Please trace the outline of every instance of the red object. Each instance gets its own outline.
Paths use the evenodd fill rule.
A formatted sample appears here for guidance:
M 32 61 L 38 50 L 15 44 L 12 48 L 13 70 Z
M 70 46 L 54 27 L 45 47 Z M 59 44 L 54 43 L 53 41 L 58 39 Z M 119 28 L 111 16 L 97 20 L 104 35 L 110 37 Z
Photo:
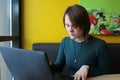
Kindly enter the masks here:
M 96 25 L 98 21 L 96 17 L 93 15 L 91 14 L 89 15 L 90 23 Z
M 113 33 L 111 32 L 106 29 L 102 29 L 100 32 L 101 34 L 105 34 L 106 36 L 106 34 L 109 35 Z

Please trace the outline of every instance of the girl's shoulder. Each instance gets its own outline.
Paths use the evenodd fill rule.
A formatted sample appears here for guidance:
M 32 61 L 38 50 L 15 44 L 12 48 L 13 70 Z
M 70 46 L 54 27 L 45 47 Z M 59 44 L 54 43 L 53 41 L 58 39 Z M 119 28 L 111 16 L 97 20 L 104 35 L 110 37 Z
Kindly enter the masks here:
M 70 37 L 65 37 L 62 39 L 62 43 L 64 41 L 68 41 L 71 40 Z
M 105 43 L 105 40 L 92 36 L 90 36 L 89 40 L 92 42 L 101 43 Z

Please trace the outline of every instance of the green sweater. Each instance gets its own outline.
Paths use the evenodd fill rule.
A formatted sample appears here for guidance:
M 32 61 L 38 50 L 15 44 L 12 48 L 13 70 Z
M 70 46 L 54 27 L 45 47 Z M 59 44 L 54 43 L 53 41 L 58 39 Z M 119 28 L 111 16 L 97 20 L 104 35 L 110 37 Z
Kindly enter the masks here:
M 101 75 L 104 74 L 108 73 L 109 69 L 109 59 L 107 50 L 107 46 L 105 42 L 105 41 L 102 40 L 94 37 L 93 36 L 89 36 L 89 38 L 87 42 L 86 41 L 79 43 L 72 39 L 68 37 L 65 37 L 62 41 L 60 45 L 60 46 L 57 58 L 55 63 L 53 69 L 55 72 L 61 72 L 63 70 L 65 63 L 66 65 L 70 70 L 70 75 L 74 75 L 76 71 L 80 69 L 82 65 L 88 65 L 90 66 L 88 74 L 88 77 Z

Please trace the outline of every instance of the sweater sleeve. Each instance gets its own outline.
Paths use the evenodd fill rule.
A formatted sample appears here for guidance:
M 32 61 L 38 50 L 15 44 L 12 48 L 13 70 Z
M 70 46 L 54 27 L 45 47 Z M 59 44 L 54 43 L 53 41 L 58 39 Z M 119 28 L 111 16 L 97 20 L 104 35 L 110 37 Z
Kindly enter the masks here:
M 56 61 L 53 65 L 52 63 L 52 71 L 54 72 L 58 72 L 58 73 L 62 72 L 65 64 L 65 60 L 64 49 L 64 41 L 63 39 L 60 45 L 60 46 L 57 57 Z
M 109 57 L 107 49 L 108 51 L 107 47 L 108 48 L 105 42 L 98 48 L 97 52 L 98 62 L 96 67 L 90 66 L 88 74 L 88 77 L 96 76 L 105 74 L 109 73 Z

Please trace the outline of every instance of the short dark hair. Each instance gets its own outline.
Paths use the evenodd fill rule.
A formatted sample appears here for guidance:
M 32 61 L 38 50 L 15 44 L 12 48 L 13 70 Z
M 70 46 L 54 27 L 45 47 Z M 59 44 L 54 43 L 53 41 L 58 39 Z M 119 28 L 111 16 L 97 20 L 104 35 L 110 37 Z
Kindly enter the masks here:
M 89 16 L 87 11 L 83 6 L 77 4 L 70 6 L 66 9 L 66 10 L 63 17 L 63 22 L 65 26 L 65 15 L 69 15 L 68 16 L 72 24 L 76 26 L 74 27 L 78 27 L 83 30 L 83 33 L 84 37 L 88 36 L 90 28 L 90 21 Z

